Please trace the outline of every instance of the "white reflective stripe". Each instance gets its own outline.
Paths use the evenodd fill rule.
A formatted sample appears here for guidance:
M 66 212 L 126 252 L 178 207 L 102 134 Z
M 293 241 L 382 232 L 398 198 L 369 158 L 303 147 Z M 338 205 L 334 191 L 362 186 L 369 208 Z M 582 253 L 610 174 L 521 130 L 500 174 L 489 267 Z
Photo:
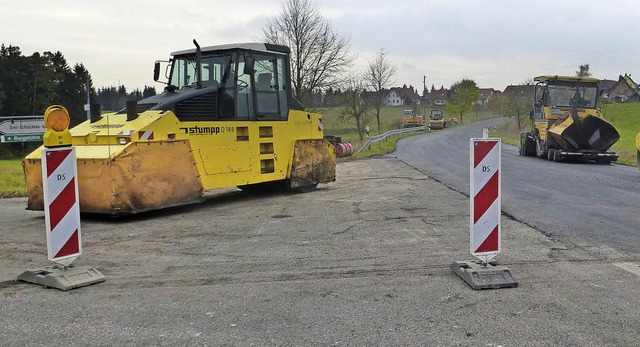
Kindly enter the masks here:
M 474 225 L 473 242 L 473 252 L 483 243 L 494 229 L 498 226 L 500 215 L 499 203 L 499 199 L 496 199 L 482 216 L 478 220 Z
M 592 135 L 587 142 L 591 145 L 599 139 L 600 139 L 600 129 L 598 128 Z
M 45 205 L 47 206 L 58 197 L 60 193 L 64 190 L 71 181 L 75 174 L 74 167 L 76 158 L 75 151 L 72 150 L 58 167 L 54 171 L 51 175 L 46 178 L 47 179 L 44 196 L 45 198 Z M 42 168 L 46 171 L 46 165 Z M 61 175 L 60 179 L 58 179 L 58 175 Z M 61 178 L 63 174 L 65 178 Z
M 143 135 L 139 138 L 142 140 L 148 140 L 151 136 L 154 133 L 151 131 L 144 131 Z
M 474 180 L 472 196 L 476 196 L 478 192 L 482 189 L 495 173 L 498 169 L 499 161 L 499 146 L 497 142 L 493 148 L 474 169 L 473 176 Z M 487 166 L 490 168 L 490 172 L 482 172 L 483 166 Z
M 58 224 L 50 233 L 50 242 L 51 248 L 49 256 L 53 259 L 60 250 L 67 242 L 75 231 L 78 230 L 78 240 L 80 253 L 81 253 L 80 228 L 79 212 L 77 200 L 76 202 Z

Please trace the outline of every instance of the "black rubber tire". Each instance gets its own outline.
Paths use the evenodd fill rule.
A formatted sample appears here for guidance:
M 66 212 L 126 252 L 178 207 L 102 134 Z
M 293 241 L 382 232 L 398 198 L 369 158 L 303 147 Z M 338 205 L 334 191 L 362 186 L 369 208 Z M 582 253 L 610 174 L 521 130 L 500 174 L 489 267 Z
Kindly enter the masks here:
M 521 156 L 525 156 L 527 151 L 526 145 L 527 143 L 526 139 L 527 137 L 527 133 L 521 133 L 520 138 L 519 153 L 517 153 Z
M 601 159 L 597 159 L 596 162 L 597 164 L 606 165 L 610 165 L 611 163 L 611 159 L 607 158 L 603 158 Z
M 318 184 L 310 184 L 312 185 L 300 186 L 302 187 L 291 188 L 291 192 L 292 191 L 296 193 L 307 193 L 315 190 Z
M 527 135 L 525 139 L 525 156 L 534 156 L 536 155 L 535 146 L 535 142 L 531 133 L 527 133 Z
M 283 187 L 281 181 L 275 181 L 271 182 L 266 182 L 254 184 L 242 185 L 236 187 L 242 190 L 242 191 L 252 195 L 270 194 L 276 192 L 282 191 Z
M 640 150 L 638 150 L 637 153 L 637 167 L 640 172 Z

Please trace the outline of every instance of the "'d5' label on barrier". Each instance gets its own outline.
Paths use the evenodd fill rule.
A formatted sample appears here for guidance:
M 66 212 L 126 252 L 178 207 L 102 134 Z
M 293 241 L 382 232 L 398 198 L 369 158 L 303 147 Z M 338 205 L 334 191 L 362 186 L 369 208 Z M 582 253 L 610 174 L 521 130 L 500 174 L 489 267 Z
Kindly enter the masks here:
M 501 248 L 501 161 L 501 139 L 482 138 L 484 139 L 470 139 L 470 241 L 470 253 L 484 262 L 488 261 L 500 252 Z
M 82 253 L 80 227 L 80 216 L 78 192 L 76 155 L 75 148 L 71 147 L 61 148 L 43 148 L 42 154 L 43 188 L 48 255 L 49 260 L 68 265 Z

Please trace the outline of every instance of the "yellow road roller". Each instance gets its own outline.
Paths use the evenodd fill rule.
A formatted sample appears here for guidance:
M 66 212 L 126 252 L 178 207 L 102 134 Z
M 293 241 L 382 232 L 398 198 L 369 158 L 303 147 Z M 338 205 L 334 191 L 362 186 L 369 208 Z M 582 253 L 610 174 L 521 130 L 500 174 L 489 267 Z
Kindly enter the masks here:
M 289 47 L 262 43 L 246 43 L 202 47 L 194 40 L 195 48 L 174 52 L 168 62 L 155 62 L 154 81 L 166 81 L 163 93 L 135 102 L 128 102 L 126 108 L 117 112 L 102 114 L 92 106 L 90 119 L 70 129 L 72 144 L 76 149 L 80 206 L 81 212 L 118 215 L 131 214 L 202 201 L 205 190 L 237 186 L 242 190 L 263 191 L 277 188 L 304 192 L 314 190 L 318 184 L 335 181 L 336 150 L 324 137 L 321 114 L 307 112 L 291 95 Z M 37 149 L 23 160 L 28 193 L 27 210 L 43 210 L 41 149 Z

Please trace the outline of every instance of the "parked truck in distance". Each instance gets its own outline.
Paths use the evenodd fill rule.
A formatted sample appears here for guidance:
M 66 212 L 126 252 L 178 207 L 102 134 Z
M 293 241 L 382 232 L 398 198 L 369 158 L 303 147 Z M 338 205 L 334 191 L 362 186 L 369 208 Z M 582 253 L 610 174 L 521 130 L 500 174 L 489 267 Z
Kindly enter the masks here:
M 418 114 L 417 114 L 412 110 L 408 109 L 404 111 L 403 124 L 403 128 L 424 126 L 424 119 L 422 115 Z
M 534 108 L 530 115 L 533 123 L 531 131 L 521 133 L 519 154 L 523 156 L 535 156 L 554 161 L 566 161 L 573 160 L 592 161 L 605 164 L 617 160 L 618 155 L 608 149 L 620 139 L 619 133 L 612 124 L 604 119 L 598 106 L 598 79 L 569 76 L 557 76 L 535 76 Z

